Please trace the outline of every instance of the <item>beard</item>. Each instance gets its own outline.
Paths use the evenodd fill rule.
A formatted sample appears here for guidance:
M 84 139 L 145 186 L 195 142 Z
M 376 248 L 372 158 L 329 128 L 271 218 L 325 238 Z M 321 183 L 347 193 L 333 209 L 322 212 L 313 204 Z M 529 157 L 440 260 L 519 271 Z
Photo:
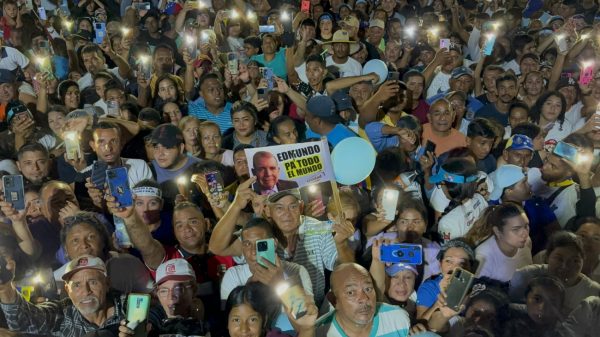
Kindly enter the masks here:
M 100 303 L 97 297 L 93 296 L 87 296 L 79 302 L 79 306 L 77 306 L 77 309 L 84 315 L 92 314 L 96 312 L 97 312 L 100 307 Z M 84 301 L 90 301 L 90 303 L 86 303 L 85 305 L 80 304 Z

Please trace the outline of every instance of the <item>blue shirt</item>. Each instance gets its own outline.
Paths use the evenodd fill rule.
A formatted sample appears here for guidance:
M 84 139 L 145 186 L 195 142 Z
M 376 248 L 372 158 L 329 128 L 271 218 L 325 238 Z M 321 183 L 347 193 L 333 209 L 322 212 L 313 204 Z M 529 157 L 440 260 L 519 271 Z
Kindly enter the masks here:
M 437 300 L 437 297 L 440 293 L 440 288 L 439 284 L 442 279 L 442 275 L 438 275 L 437 277 L 428 279 L 423 283 L 421 285 L 418 289 L 417 294 L 417 306 L 423 306 L 429 308 L 433 306 Z
M 398 136 L 394 134 L 388 135 L 382 135 L 382 129 L 386 124 L 379 122 L 372 122 L 367 124 L 364 130 L 373 146 L 378 153 L 387 148 L 399 146 L 399 141 Z
M 324 135 L 327 139 L 333 148 L 340 142 L 344 139 L 351 137 L 357 137 L 359 136 L 347 127 L 341 124 L 337 124 L 328 134 Z M 306 139 L 315 138 L 321 138 L 323 135 L 318 134 L 313 131 L 309 128 L 307 128 L 306 133 Z
M 287 74 L 286 59 L 285 55 L 286 51 L 286 48 L 281 48 L 275 53 L 275 57 L 271 61 L 267 62 L 265 59 L 264 54 L 260 54 L 251 56 L 250 59 L 258 62 L 264 66 L 272 69 L 275 76 L 287 81 Z
M 216 115 L 210 112 L 206 107 L 204 99 L 200 97 L 188 105 L 188 115 L 193 116 L 199 119 L 206 120 L 214 122 L 219 125 L 222 134 L 227 130 L 233 126 L 231 118 L 231 113 L 232 103 L 226 102 L 224 107 L 222 111 Z
M 195 157 L 188 156 L 187 161 L 181 168 L 175 171 L 161 168 L 155 160 L 151 162 L 154 169 L 156 173 L 157 183 L 161 184 L 166 181 L 173 181 L 189 167 L 196 163 L 201 162 L 201 160 Z
M 491 103 L 484 106 L 476 112 L 476 116 L 475 117 L 492 119 L 497 121 L 503 126 L 508 126 L 509 124 L 508 117 L 508 113 L 503 113 L 497 110 L 497 109 L 493 103 Z

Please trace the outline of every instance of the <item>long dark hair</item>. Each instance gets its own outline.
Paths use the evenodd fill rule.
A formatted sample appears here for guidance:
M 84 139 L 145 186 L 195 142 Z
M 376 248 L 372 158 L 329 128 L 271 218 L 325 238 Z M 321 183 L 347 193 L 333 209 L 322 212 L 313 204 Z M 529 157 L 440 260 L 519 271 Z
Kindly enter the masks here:
M 275 294 L 272 287 L 263 284 L 259 282 L 249 282 L 245 285 L 236 287 L 230 294 L 227 299 L 226 306 L 226 313 L 228 318 L 233 308 L 244 304 L 248 305 L 260 315 L 262 319 L 262 330 L 260 336 L 262 337 L 266 335 L 267 330 L 272 324 L 280 312 L 281 304 L 279 299 Z
M 493 226 L 501 230 L 506 225 L 505 221 L 510 218 L 524 214 L 526 213 L 521 206 L 511 202 L 487 207 L 484 212 L 464 237 L 473 245 L 476 245 L 486 239 L 493 234 Z
M 558 97 L 561 101 L 561 111 L 557 119 L 559 122 L 561 130 L 565 119 L 566 109 L 566 100 L 563 94 L 558 91 L 549 91 L 540 96 L 534 105 L 530 110 L 529 115 L 532 121 L 537 124 L 539 123 L 541 118 L 542 108 L 545 103 L 550 97 L 554 96 Z

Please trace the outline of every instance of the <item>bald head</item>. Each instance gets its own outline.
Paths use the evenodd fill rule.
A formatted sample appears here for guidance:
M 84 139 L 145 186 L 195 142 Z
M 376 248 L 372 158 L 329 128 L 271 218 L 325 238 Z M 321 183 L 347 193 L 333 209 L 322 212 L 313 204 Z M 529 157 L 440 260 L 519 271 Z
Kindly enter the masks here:
M 334 293 L 338 290 L 343 288 L 343 283 L 349 279 L 354 278 L 361 278 L 365 277 L 371 279 L 371 277 L 367 269 L 360 265 L 356 263 L 344 263 L 337 266 L 332 273 L 330 277 L 330 282 L 332 290 Z
M 368 271 L 363 267 L 355 263 L 345 263 L 336 267 L 331 276 L 331 285 L 333 294 L 335 298 L 336 318 L 342 327 L 351 325 L 368 327 L 372 324 L 375 313 L 376 303 L 376 293 L 372 278 Z

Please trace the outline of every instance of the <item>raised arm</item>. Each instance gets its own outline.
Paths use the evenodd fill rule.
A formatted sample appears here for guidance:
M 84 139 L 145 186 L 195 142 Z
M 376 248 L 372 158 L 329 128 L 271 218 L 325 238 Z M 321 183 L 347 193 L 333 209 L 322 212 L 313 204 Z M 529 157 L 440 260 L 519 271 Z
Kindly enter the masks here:
M 369 123 L 377 120 L 379 109 L 380 104 L 397 94 L 399 90 L 399 84 L 395 81 L 387 81 L 381 85 L 374 95 L 365 102 L 359 109 L 360 110 L 358 122 L 360 127 L 363 128 Z
M 344 89 L 349 87 L 357 83 L 365 81 L 369 81 L 376 82 L 379 80 L 379 76 L 375 73 L 371 73 L 366 75 L 345 77 L 332 80 L 326 83 L 326 88 L 328 95 L 331 95 L 338 90 Z

